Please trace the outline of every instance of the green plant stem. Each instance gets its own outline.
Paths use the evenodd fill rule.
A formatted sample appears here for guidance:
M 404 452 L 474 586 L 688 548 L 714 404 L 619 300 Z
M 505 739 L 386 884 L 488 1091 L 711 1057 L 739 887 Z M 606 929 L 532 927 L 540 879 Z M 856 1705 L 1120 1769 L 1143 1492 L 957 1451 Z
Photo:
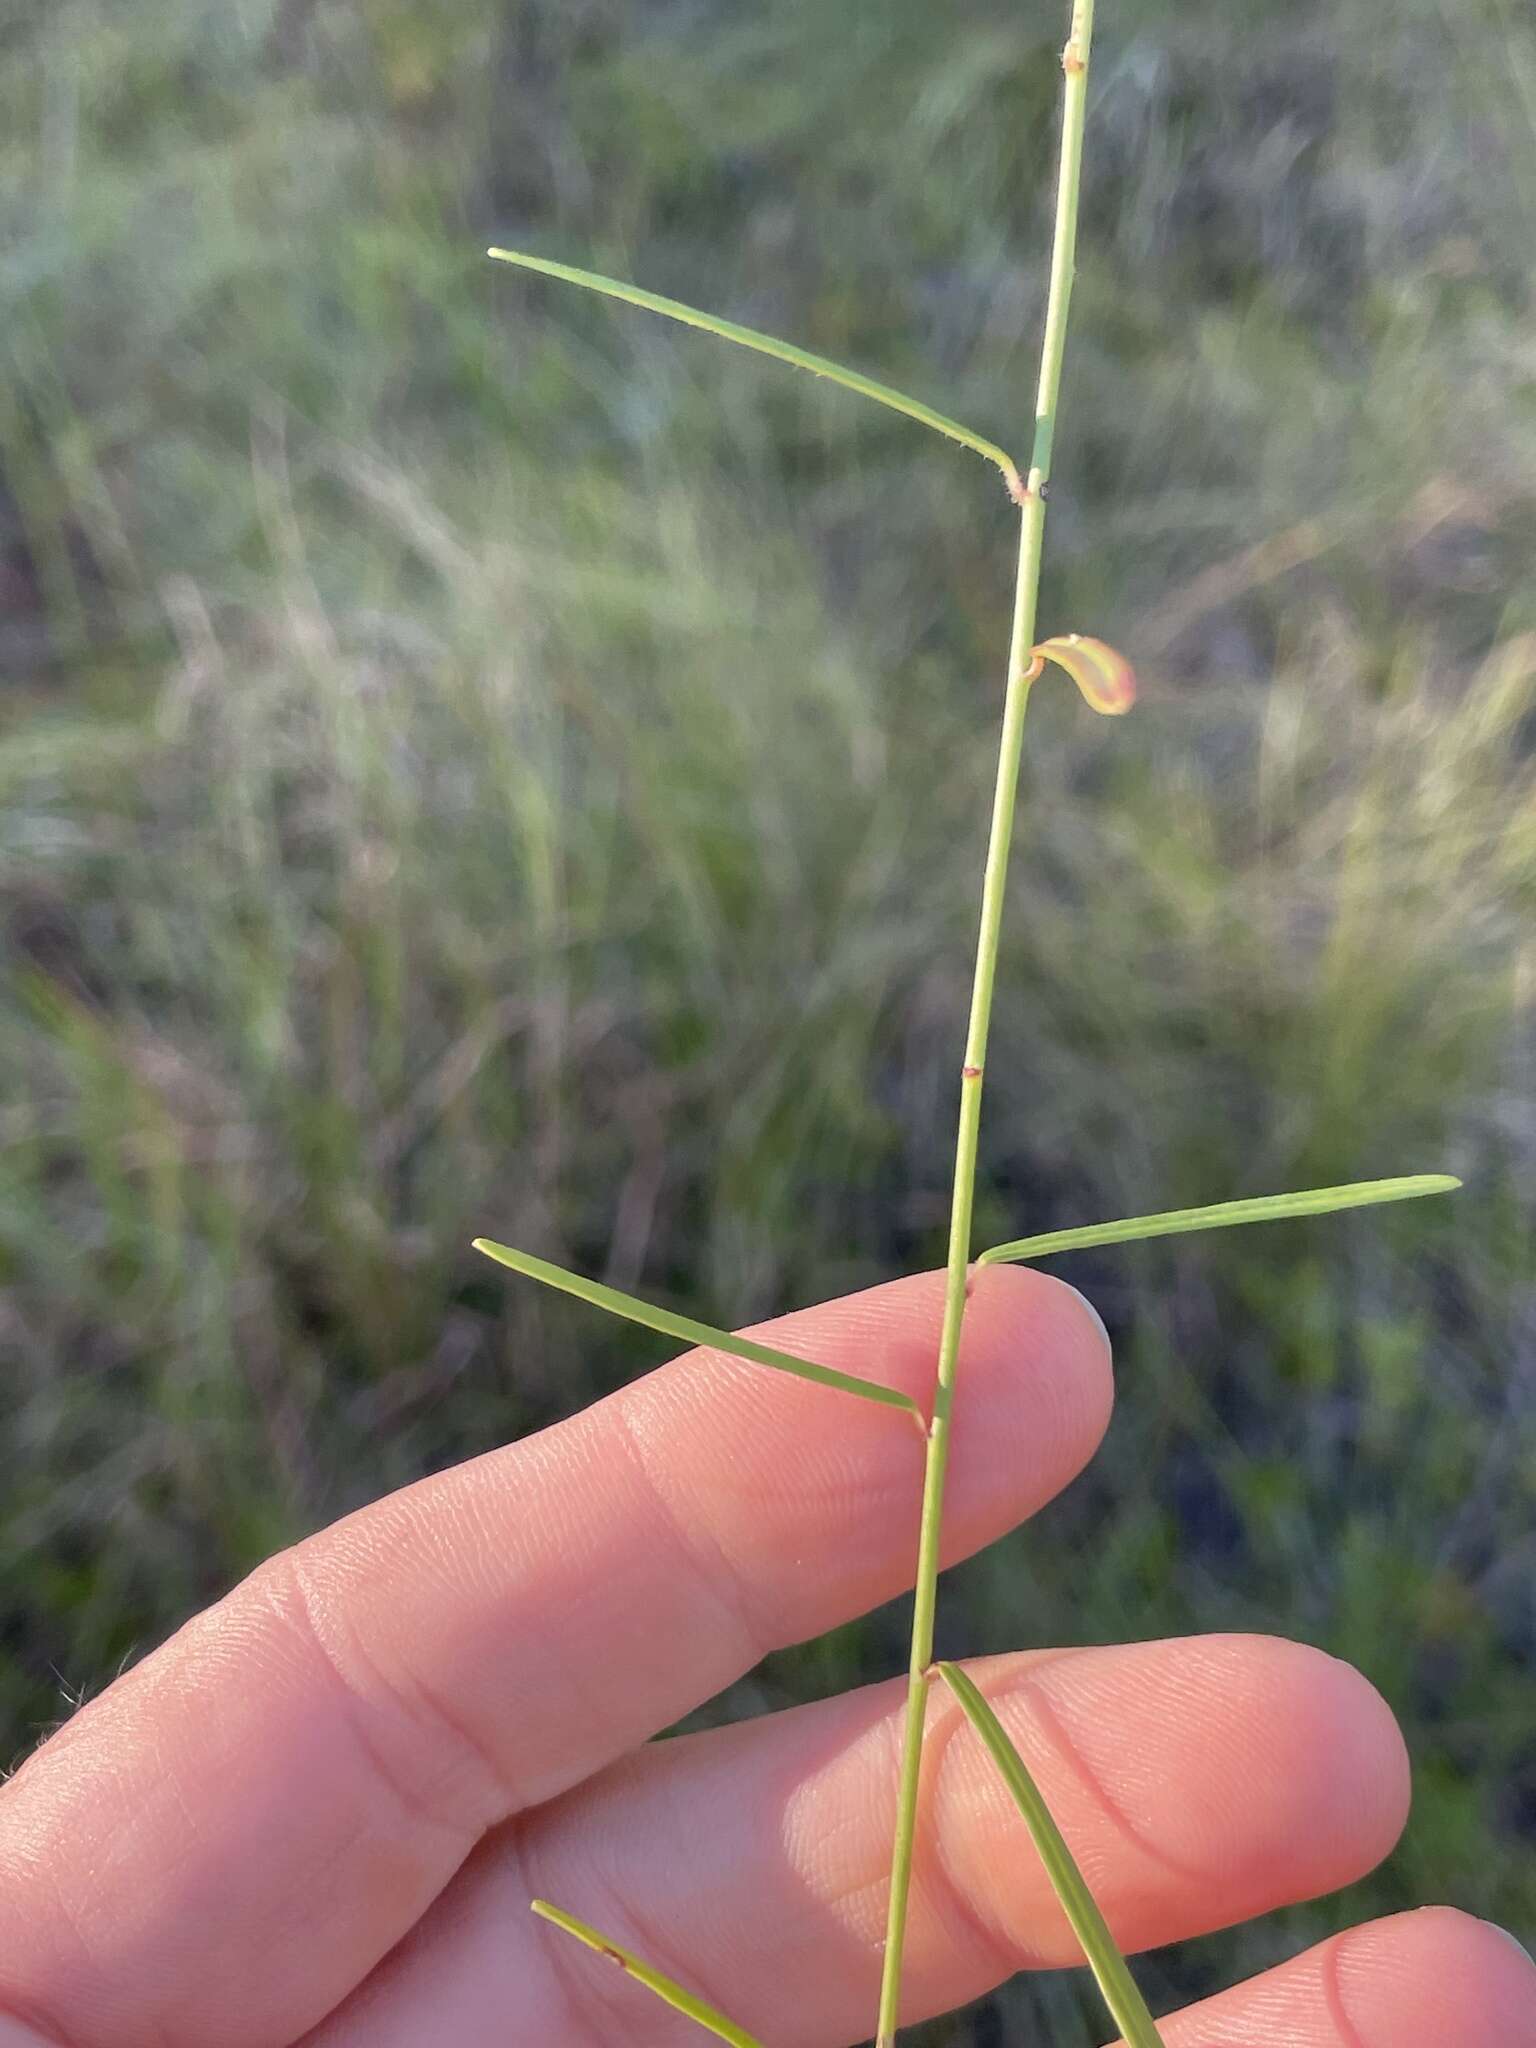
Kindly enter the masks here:
M 942 1520 L 955 1380 L 969 1281 L 977 1142 L 1008 863 L 1012 842 L 1025 717 L 1034 668 L 1031 658 L 1040 577 L 1045 508 L 1073 275 L 1093 0 L 1075 0 L 1064 60 L 1065 88 L 1054 239 L 1030 472 L 1020 513 L 1020 537 L 1006 691 L 961 1090 L 949 1237 L 945 1307 L 924 1479 L 906 1708 L 877 2033 L 879 2048 L 893 2048 L 897 2028 L 933 1639 Z

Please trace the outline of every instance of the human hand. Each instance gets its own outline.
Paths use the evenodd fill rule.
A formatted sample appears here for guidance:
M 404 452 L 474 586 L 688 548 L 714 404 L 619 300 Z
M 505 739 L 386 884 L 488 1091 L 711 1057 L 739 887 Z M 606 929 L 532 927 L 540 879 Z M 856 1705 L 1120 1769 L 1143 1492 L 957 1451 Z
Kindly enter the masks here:
M 899 1416 L 708 1352 L 693 1352 L 559 1426 L 395 1494 L 276 1557 L 83 1709 L 0 1790 L 0 2048 L 421 2048 L 422 2043 L 684 2043 L 698 2031 L 526 1911 L 537 1894 L 599 1924 L 780 2048 L 864 2039 L 876 2004 L 903 1687 L 893 1682 L 730 1728 L 644 1745 L 775 1648 L 819 1634 L 911 1583 L 923 1449 Z M 1349 1883 L 1387 1853 L 1407 1812 L 1408 1764 L 1390 1711 L 1358 1673 L 1317 1651 L 1268 1638 L 1224 1636 L 992 1658 L 973 1665 L 1062 1826 L 1123 1948 L 1192 1936 Z M 1167 2048 L 1533 2048 L 1536 1971 L 1505 1935 L 1468 1915 L 1435 1908 L 1361 1926 L 1163 2023 Z M 1077 1295 L 1039 1272 L 995 1267 L 979 1275 L 965 1326 L 947 1516 L 949 1560 L 976 1550 L 1034 1512 L 1083 1468 L 1104 1432 L 1112 1397 L 1107 1346 Z M 1017 1811 L 950 1699 L 935 1695 L 904 2004 L 911 2020 L 973 1998 L 1016 1969 L 1079 1959 Z M 929 1273 L 782 1319 L 772 1342 L 923 1396 L 933 1376 L 944 1278 Z

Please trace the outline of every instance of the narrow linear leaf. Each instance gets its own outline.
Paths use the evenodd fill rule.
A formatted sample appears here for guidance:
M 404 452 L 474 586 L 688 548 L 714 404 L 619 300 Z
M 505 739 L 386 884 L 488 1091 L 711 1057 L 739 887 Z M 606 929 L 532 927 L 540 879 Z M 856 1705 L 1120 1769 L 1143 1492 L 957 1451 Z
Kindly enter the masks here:
M 531 1900 L 531 1910 L 620 1968 L 666 2003 L 718 2038 L 740 2048 L 762 2048 L 758 2040 L 728 2018 L 626 1950 L 617 1946 L 589 1925 L 541 1899 Z
M 926 426 L 995 463 L 1003 473 L 1011 495 L 1020 499 L 1024 487 L 1016 465 L 1003 449 L 981 435 L 917 400 L 849 368 L 779 339 L 620 280 L 522 252 L 493 247 L 486 252 L 491 258 L 534 271 L 667 317 L 834 382 Z
M 1127 2048 L 1163 2048 L 1158 2030 L 1122 1955 L 1070 1851 L 1033 1780 L 997 1716 L 968 1674 L 955 1664 L 940 1662 L 936 1667 L 990 1753 L 1029 1830 L 1058 1899 L 1076 1935 Z
M 1090 707 L 1103 715 L 1116 716 L 1130 711 L 1137 697 L 1137 684 L 1134 670 L 1124 656 L 1103 641 L 1074 633 L 1049 639 L 1030 650 L 1035 661 L 1051 661 L 1069 675 Z
M 981 1253 L 975 1263 L 980 1266 L 1037 1258 L 1058 1252 L 1232 1226 L 1304 1217 L 1448 1192 L 1461 1186 L 1459 1179 L 1448 1175 L 1418 1175 L 1247 1199 L 1067 1229 L 998 1245 Z
M 852 1376 L 666 1310 L 528 1254 L 483 1238 L 474 1239 L 474 1249 L 519 1273 L 623 1318 L 685 1342 L 724 1351 L 740 1358 L 907 1413 L 926 1434 L 926 1424 L 917 1403 L 899 1390 Z

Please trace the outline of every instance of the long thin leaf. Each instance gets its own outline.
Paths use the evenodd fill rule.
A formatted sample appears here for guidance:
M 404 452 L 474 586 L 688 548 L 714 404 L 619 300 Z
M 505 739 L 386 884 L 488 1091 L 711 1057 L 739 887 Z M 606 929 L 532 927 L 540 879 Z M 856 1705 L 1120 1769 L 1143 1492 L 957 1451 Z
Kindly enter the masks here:
M 926 1434 L 926 1424 L 918 1404 L 904 1393 L 777 1350 L 749 1338 L 686 1318 L 521 1251 L 478 1237 L 473 1248 L 513 1270 L 613 1314 L 688 1343 L 724 1351 L 734 1356 L 907 1413 Z
M 734 2048 L 761 2048 L 761 2043 L 731 2020 L 629 1952 L 616 1945 L 591 1926 L 543 1900 L 537 1898 L 530 1903 L 532 1911 L 595 1951 L 658 1996 L 661 2000 Z
M 1031 1259 L 1069 1250 L 1148 1239 L 1168 1235 L 1323 1214 L 1345 1209 L 1415 1198 L 1455 1190 L 1462 1182 L 1450 1175 L 1419 1175 L 1241 1200 L 1061 1230 L 996 1246 L 981 1253 L 975 1263 L 980 1266 Z
M 1011 495 L 1020 499 L 1024 487 L 1017 466 L 1004 450 L 981 435 L 917 400 L 843 365 L 766 334 L 620 280 L 522 252 L 493 247 L 486 252 L 492 258 L 564 281 L 661 315 L 827 379 L 914 420 L 987 458 L 1001 469 Z
M 1029 1830 L 1058 1899 L 1076 1935 L 1127 2048 L 1162 2048 L 1160 2035 L 1122 1955 L 1068 1847 L 1017 1750 L 993 1710 L 967 1673 L 952 1663 L 940 1662 L 936 1667 L 990 1753 Z

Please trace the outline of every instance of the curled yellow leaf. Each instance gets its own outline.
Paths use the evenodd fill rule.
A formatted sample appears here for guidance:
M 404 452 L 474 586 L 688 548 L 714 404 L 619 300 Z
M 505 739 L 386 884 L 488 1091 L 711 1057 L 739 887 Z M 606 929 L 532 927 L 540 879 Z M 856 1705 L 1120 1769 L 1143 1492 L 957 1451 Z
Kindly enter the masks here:
M 1136 674 L 1128 661 L 1113 648 L 1099 640 L 1074 633 L 1047 640 L 1032 649 L 1033 673 L 1038 675 L 1048 659 L 1070 675 L 1090 708 L 1104 715 L 1120 715 L 1130 710 L 1136 698 Z

